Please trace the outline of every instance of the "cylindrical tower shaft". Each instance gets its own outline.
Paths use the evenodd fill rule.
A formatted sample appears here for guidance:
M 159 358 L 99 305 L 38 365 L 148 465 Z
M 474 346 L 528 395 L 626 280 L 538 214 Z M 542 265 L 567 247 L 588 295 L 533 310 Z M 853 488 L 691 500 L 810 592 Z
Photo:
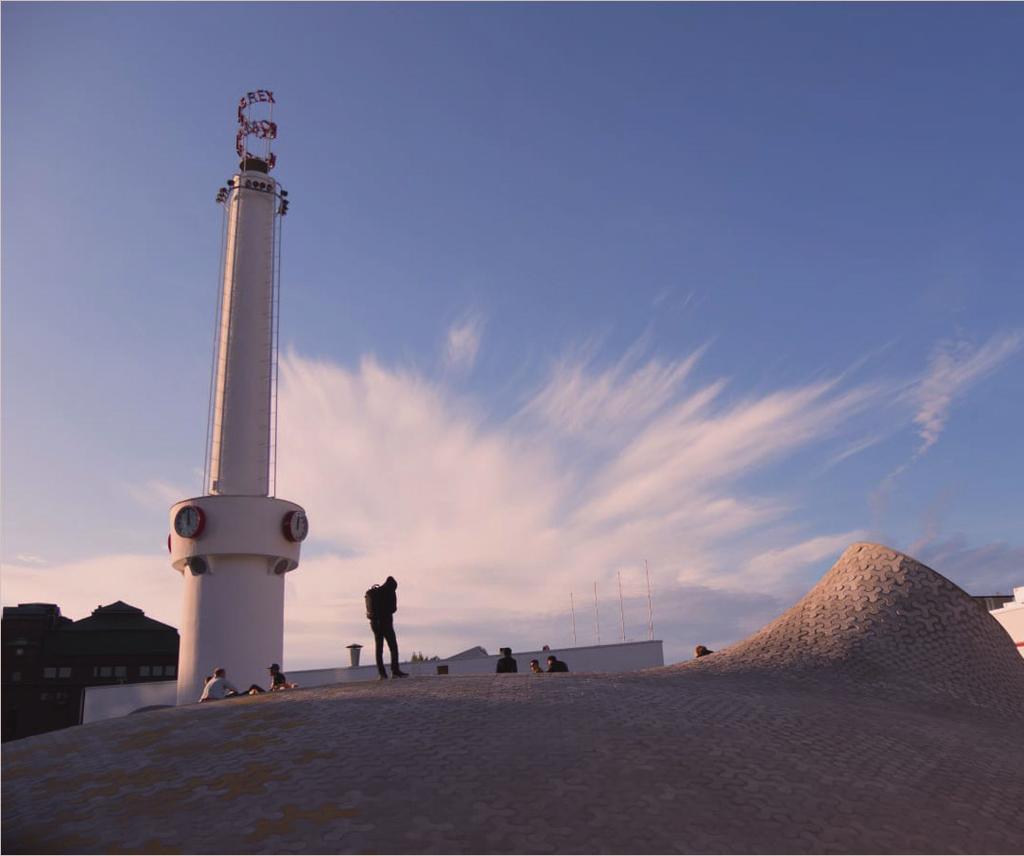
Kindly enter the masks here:
M 269 489 L 273 379 L 274 294 L 277 194 L 277 185 L 267 174 L 249 170 L 238 173 L 227 196 L 227 232 L 220 306 L 211 437 L 208 493 L 224 495 L 268 495 Z

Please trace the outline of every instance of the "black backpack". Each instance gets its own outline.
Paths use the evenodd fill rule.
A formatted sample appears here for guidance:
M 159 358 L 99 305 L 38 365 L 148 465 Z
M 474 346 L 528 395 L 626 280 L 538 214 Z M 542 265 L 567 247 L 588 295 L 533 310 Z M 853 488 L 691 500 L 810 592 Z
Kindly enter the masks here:
M 381 602 L 380 594 L 381 593 L 379 584 L 375 584 L 365 592 L 365 597 L 366 617 L 371 620 L 375 618 L 380 610 Z

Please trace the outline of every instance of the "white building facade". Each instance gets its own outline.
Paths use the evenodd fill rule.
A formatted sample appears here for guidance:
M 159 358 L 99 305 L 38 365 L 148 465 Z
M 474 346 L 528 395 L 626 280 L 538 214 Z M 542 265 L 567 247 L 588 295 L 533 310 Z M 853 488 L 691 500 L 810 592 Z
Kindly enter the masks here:
M 1024 586 L 1013 588 L 1013 600 L 1004 604 L 999 608 L 989 611 L 991 615 L 1003 626 L 1014 642 L 1019 653 L 1024 657 Z

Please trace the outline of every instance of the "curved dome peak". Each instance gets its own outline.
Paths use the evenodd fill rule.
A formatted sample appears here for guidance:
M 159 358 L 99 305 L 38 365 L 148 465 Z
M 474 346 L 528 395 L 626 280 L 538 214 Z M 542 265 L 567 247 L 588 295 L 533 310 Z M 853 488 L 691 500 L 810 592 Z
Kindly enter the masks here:
M 978 602 L 940 574 L 907 555 L 876 543 L 853 543 L 811 591 L 784 614 L 747 639 L 713 656 L 696 661 L 693 665 L 725 671 L 767 671 L 808 677 L 808 672 L 826 671 L 832 676 L 864 683 L 881 683 L 897 695 L 937 694 L 951 696 L 977 705 L 1019 714 L 1024 708 L 1024 664 L 1004 630 Z

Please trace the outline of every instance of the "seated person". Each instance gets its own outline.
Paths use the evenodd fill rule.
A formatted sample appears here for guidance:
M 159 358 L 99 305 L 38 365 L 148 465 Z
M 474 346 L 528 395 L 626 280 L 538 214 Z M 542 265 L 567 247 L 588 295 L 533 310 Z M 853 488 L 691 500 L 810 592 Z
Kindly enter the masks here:
M 292 688 L 296 685 L 289 684 L 284 673 L 280 671 L 280 665 L 275 663 L 267 668 L 271 681 L 271 685 L 269 691 L 274 692 Z M 248 689 L 245 694 L 252 695 L 261 694 L 267 692 L 259 685 L 253 684 Z
M 538 660 L 533 658 L 530 662 L 530 669 L 531 673 L 538 674 L 542 674 L 543 670 Z
M 294 687 L 294 685 L 288 683 L 285 673 L 281 672 L 279 664 L 273 663 L 268 667 L 268 671 L 271 677 L 271 683 L 270 692 L 282 691 Z
M 226 679 L 226 670 L 219 667 L 213 671 L 213 674 L 205 684 L 199 701 L 204 702 L 216 700 L 242 695 L 242 693 L 231 683 Z
M 695 648 L 695 657 L 698 658 L 709 655 L 715 652 L 702 645 L 697 645 Z
M 549 673 L 562 672 L 569 672 L 567 664 L 560 660 L 553 654 L 547 657 L 548 671 Z

